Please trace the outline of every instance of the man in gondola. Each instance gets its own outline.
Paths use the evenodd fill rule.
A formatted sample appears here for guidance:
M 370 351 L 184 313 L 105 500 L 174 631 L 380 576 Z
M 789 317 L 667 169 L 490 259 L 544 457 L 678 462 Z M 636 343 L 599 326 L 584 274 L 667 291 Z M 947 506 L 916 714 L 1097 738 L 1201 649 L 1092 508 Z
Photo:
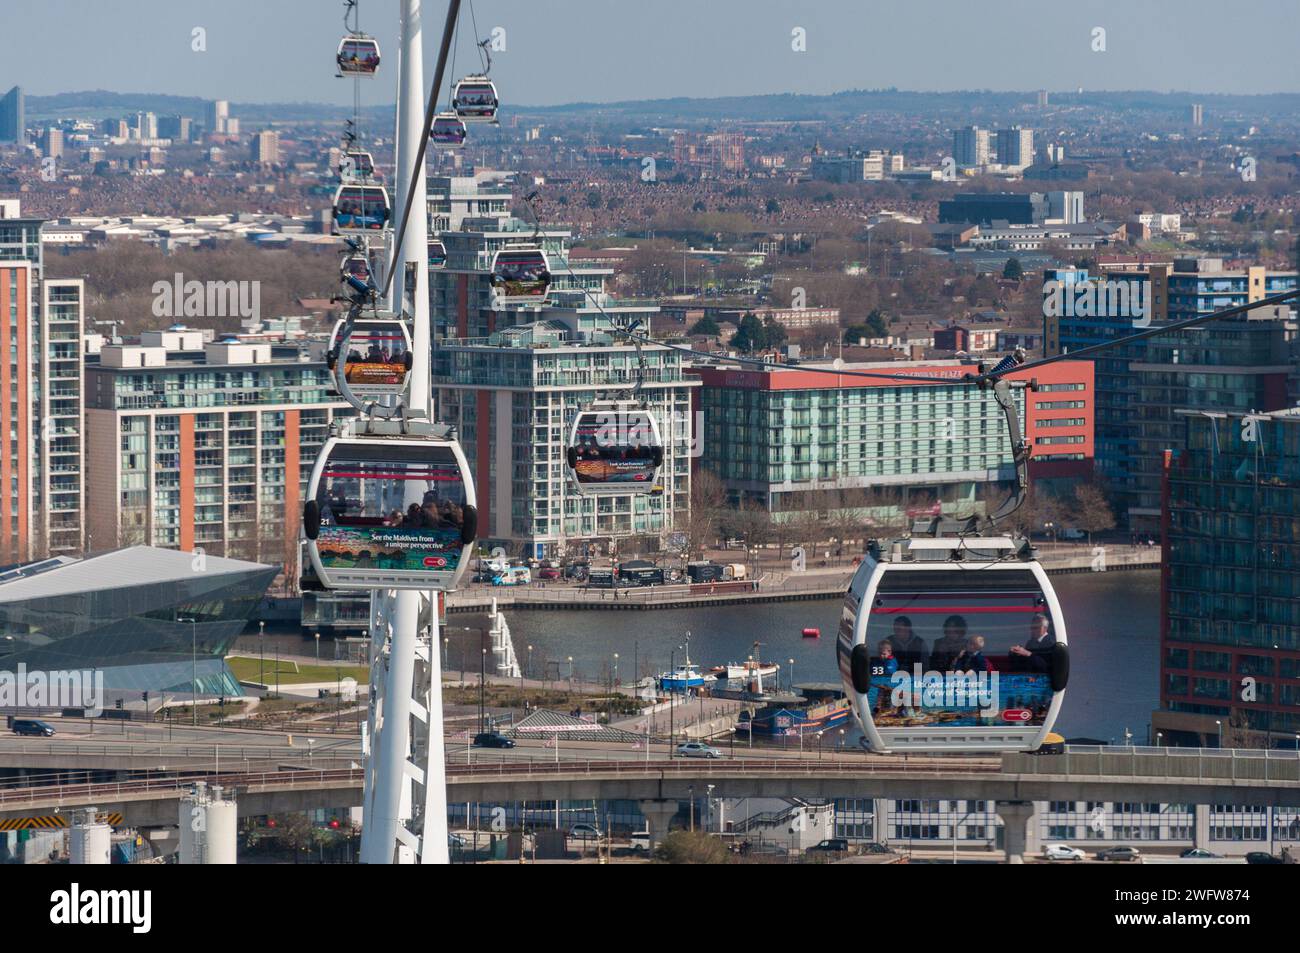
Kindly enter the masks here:
M 1049 670 L 1049 660 L 1056 643 L 1056 637 L 1050 633 L 1050 624 L 1048 619 L 1043 613 L 1035 613 L 1031 620 L 1030 634 L 1024 645 L 1010 646 L 1009 653 L 1016 658 L 1017 668 L 1022 671 L 1044 673 Z
M 967 622 L 962 616 L 954 614 L 947 617 L 943 624 L 943 635 L 936 641 L 929 660 L 929 670 L 941 672 L 951 671 L 956 658 L 967 649 Z
M 924 663 L 926 655 L 926 641 L 915 634 L 910 618 L 906 616 L 899 616 L 894 620 L 889 640 L 893 648 L 893 656 L 897 661 L 898 667 L 910 673 L 914 665 Z

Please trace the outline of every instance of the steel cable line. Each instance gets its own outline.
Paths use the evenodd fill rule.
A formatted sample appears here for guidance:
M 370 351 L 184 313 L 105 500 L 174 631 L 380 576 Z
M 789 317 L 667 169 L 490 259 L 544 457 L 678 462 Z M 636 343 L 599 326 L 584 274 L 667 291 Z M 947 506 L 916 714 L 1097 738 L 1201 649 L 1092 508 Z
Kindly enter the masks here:
M 408 224 L 417 186 L 423 172 L 429 139 L 429 133 L 438 109 L 438 97 L 447 63 L 448 56 L 458 19 L 460 0 L 449 0 L 449 4 L 437 61 L 424 116 L 423 132 L 414 167 L 415 173 L 412 177 L 403 205 L 399 228 L 394 232 L 393 259 L 402 244 Z M 385 298 L 391 289 L 395 271 L 391 259 L 380 296 Z

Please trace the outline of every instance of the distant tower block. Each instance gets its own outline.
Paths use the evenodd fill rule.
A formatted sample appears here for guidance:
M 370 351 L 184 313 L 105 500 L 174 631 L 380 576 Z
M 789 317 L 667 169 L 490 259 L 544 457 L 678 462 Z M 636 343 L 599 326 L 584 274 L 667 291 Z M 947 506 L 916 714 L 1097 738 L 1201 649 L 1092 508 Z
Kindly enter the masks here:
M 236 801 L 222 798 L 222 787 L 214 786 L 209 790 L 205 782 L 196 782 L 192 791 L 179 801 L 179 822 L 180 844 L 178 862 L 184 865 L 221 864 L 236 864 L 237 816 Z
M 1040 90 L 1037 94 L 1037 105 L 1040 107 L 1045 107 L 1049 105 L 1049 93 L 1045 90 Z
M 1203 105 L 1198 103 L 1190 105 L 1190 118 L 1192 125 L 1198 127 L 1203 125 Z

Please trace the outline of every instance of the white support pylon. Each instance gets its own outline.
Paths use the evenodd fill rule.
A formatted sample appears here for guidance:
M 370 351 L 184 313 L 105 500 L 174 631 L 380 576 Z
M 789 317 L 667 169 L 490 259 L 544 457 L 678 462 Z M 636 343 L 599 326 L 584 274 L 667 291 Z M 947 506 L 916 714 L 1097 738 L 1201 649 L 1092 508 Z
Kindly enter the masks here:
M 447 812 L 437 593 L 398 591 L 371 594 L 380 607 L 371 617 L 380 623 L 372 632 L 371 731 L 363 814 L 362 863 L 449 863 Z M 417 161 L 425 131 L 420 0 L 402 0 L 397 118 L 397 170 L 394 196 L 399 211 L 411 193 L 410 216 L 400 244 L 391 249 L 392 276 L 390 306 L 394 312 L 411 314 L 413 362 L 407 405 L 413 416 L 431 416 L 431 334 L 427 284 L 427 191 L 423 163 Z M 406 265 L 415 262 L 413 287 L 407 295 Z

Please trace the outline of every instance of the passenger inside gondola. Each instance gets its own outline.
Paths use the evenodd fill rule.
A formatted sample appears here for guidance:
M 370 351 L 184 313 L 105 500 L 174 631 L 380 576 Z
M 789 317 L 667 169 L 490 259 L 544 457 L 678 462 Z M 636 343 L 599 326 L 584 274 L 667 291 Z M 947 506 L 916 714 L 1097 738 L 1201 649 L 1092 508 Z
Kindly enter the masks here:
M 910 617 L 900 616 L 893 621 L 891 634 L 889 638 L 898 667 L 910 672 L 915 664 L 924 664 L 926 656 L 926 641 L 915 634 Z
M 1023 645 L 1012 645 L 1008 651 L 1015 657 L 1013 661 L 1016 671 L 1036 673 L 1045 673 L 1049 671 L 1051 658 L 1057 638 L 1050 633 L 1050 623 L 1047 617 L 1041 613 L 1036 613 L 1031 620 L 1029 637 Z
M 953 614 L 947 617 L 943 624 L 943 635 L 936 641 L 929 659 L 929 670 L 940 672 L 952 671 L 954 662 L 968 648 L 967 623 L 962 616 Z
M 956 657 L 951 664 L 951 671 L 958 672 L 971 672 L 976 673 L 993 671 L 993 666 L 985 657 L 983 653 L 986 641 L 983 636 L 975 635 L 970 637 L 965 647 Z

